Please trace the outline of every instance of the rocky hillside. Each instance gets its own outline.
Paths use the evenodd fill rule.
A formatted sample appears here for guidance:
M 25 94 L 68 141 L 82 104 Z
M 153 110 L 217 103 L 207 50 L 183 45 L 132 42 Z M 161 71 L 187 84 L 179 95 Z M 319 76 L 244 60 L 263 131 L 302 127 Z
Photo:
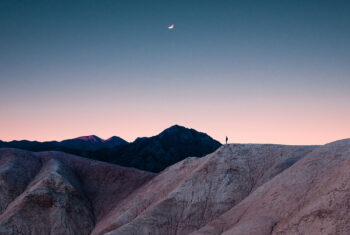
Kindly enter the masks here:
M 240 144 L 224 145 L 213 153 L 201 158 L 190 157 L 167 168 L 159 174 L 155 174 L 85 159 L 58 152 L 33 153 L 14 149 L 0 149 L 0 234 L 117 234 L 170 234 L 255 234 L 259 235 L 276 234 L 348 234 L 350 221 L 349 211 L 350 189 L 350 139 L 321 146 L 299 146 Z
M 267 182 L 277 174 L 290 166 L 295 160 L 303 157 L 312 151 L 315 147 L 303 146 L 257 145 L 227 145 L 203 158 L 189 158 L 168 168 L 141 188 L 120 206 L 112 210 L 94 229 L 93 234 L 147 234 L 188 234 L 199 229 L 229 210 L 254 191 L 254 189 Z
M 155 176 L 151 173 L 144 172 L 134 169 L 130 169 L 95 161 L 89 160 L 59 152 L 51 152 L 33 153 L 21 150 L 9 149 L 0 149 L 0 234 L 89 234 L 102 217 L 142 185 Z
M 298 162 L 289 169 L 281 173 L 260 187 L 259 187 L 241 202 L 215 220 L 209 223 L 193 234 L 255 234 L 259 235 L 272 234 L 280 235 L 285 234 L 349 234 L 350 228 L 350 139 L 338 141 L 318 148 Z

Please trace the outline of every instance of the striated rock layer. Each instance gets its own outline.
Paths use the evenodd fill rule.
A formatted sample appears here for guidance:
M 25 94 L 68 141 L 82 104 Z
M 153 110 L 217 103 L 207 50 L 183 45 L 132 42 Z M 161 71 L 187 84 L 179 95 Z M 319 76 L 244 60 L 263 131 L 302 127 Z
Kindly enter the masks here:
M 0 149 L 0 234 L 107 234 L 111 235 L 154 234 L 184 235 L 189 234 L 258 234 L 349 234 L 350 228 L 350 139 L 321 146 L 298 146 L 243 144 L 233 144 L 223 146 L 213 153 L 201 158 L 190 157 L 155 174 L 89 160 L 58 152 L 33 153 L 14 149 Z
M 250 194 L 255 188 L 272 178 L 289 166 L 288 162 L 301 158 L 312 151 L 316 147 L 308 146 L 257 145 L 233 145 L 223 146 L 217 151 L 203 158 L 190 158 L 167 169 L 143 186 L 123 204 L 116 208 L 94 228 L 93 234 L 101 234 L 105 233 L 112 234 L 188 234 L 199 229 L 222 214 L 229 210 Z
M 100 217 L 126 198 L 136 189 L 152 178 L 154 174 L 90 160 L 59 152 L 51 152 L 33 153 L 21 150 L 11 149 L 0 149 L 0 234 L 89 234 L 99 221 Z
M 254 234 L 258 235 L 271 234 L 349 234 L 350 226 L 350 139 L 348 139 L 328 144 L 318 148 L 291 167 L 258 188 L 250 195 L 234 207 L 193 234 Z

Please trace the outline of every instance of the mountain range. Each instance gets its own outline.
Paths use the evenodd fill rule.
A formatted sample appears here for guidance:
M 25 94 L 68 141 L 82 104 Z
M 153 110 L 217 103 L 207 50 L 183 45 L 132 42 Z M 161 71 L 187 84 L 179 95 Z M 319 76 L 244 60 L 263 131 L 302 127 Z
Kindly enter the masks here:
M 114 136 L 108 139 L 104 140 L 94 135 L 88 136 L 83 136 L 71 139 L 60 141 L 49 141 L 43 142 L 23 140 L 19 141 L 14 141 L 6 142 L 0 141 L 0 147 L 10 147 L 23 149 L 33 151 L 40 151 L 57 150 L 69 152 L 76 152 L 91 151 L 104 148 L 110 148 L 129 143 L 118 136 Z
M 41 142 L 24 140 L 22 141 L 0 142 L 0 147 L 4 147 L 17 148 L 36 152 L 43 151 L 60 151 L 88 158 L 116 164 L 129 167 L 134 167 L 143 170 L 154 172 L 159 172 L 169 166 L 190 156 L 201 157 L 216 150 L 221 144 L 204 133 L 178 125 L 174 125 L 155 136 L 138 138 L 134 142 L 129 143 L 119 137 L 114 136 L 106 140 L 104 140 L 94 135 L 86 136 L 60 141 Z

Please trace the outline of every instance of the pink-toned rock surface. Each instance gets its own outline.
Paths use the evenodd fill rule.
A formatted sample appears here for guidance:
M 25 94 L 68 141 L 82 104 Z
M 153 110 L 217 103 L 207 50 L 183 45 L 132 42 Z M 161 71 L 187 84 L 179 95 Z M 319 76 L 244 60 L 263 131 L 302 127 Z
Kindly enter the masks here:
M 233 207 L 252 192 L 254 188 L 273 177 L 273 168 L 281 168 L 280 164 L 288 159 L 300 158 L 312 151 L 315 147 L 305 146 L 259 145 L 248 145 L 232 145 L 224 146 L 215 152 L 203 158 L 190 158 L 168 168 L 134 193 L 123 205 L 114 209 L 94 230 L 93 234 L 136 234 L 188 234 L 200 228 Z
M 256 235 L 277 234 L 349 234 L 350 226 L 350 139 L 319 146 L 297 146 L 242 144 L 225 145 L 213 153 L 201 158 L 188 158 L 166 169 L 157 175 L 137 170 L 89 160 L 58 152 L 33 153 L 14 149 L 0 149 L 0 234 L 104 234 L 115 235 L 150 234 L 154 235 L 217 234 L 252 234 Z
M 40 170 L 42 164 L 39 158 L 36 158 L 32 153 L 23 151 L 8 151 L 0 150 L 1 154 L 0 155 L 0 214 L 2 214 L 8 205 L 24 191 L 30 182 Z
M 338 141 L 318 148 L 291 167 L 259 187 L 250 195 L 233 208 L 205 226 L 192 234 L 254 234 L 258 235 L 273 234 L 350 234 L 350 139 L 346 140 Z
M 89 234 L 94 225 L 94 221 L 93 212 L 90 204 L 83 194 L 79 181 L 74 175 L 71 170 L 54 159 L 51 159 L 44 163 L 42 168 L 38 175 L 34 178 L 23 193 L 12 202 L 8 206 L 5 211 L 0 217 L 0 224 L 3 230 L 10 234 Z
M 0 149 L 0 213 L 0 234 L 89 234 L 101 216 L 126 198 L 136 189 L 155 176 L 154 174 L 132 169 L 90 160 L 59 152 L 51 152 L 33 153 L 21 150 L 11 149 Z
M 94 209 L 94 214 L 97 222 L 110 210 L 126 198 L 136 189 L 155 176 L 155 174 L 153 173 L 146 172 L 132 168 L 122 167 L 115 165 L 93 160 L 91 160 L 59 152 L 40 152 L 36 154 L 43 159 L 55 159 L 70 167 L 75 173 L 81 182 L 87 198 L 91 201 Z

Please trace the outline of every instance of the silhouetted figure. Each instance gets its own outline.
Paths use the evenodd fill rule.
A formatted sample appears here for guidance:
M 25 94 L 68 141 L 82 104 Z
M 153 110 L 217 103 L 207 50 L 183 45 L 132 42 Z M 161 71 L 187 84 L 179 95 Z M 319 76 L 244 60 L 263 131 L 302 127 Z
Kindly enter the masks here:
M 226 138 L 226 144 L 227 146 L 228 139 L 227 135 Z

